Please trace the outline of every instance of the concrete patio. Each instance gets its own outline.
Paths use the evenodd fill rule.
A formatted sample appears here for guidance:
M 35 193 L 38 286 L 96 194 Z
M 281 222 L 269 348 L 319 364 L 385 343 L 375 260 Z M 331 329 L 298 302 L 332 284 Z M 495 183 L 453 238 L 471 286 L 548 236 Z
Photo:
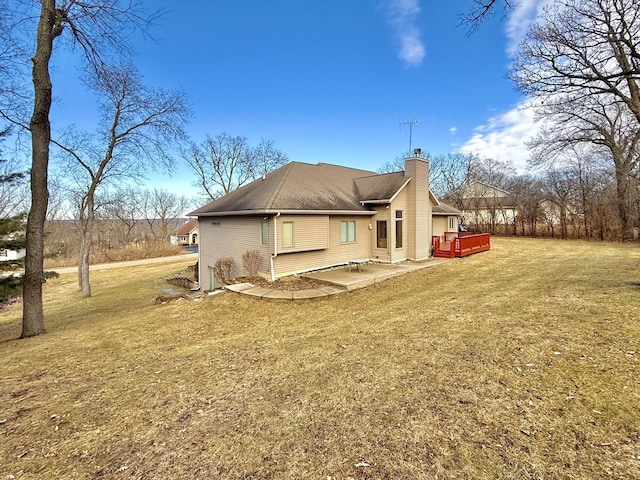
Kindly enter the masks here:
M 357 268 L 348 266 L 318 271 L 302 275 L 303 277 L 325 283 L 326 285 L 314 289 L 302 290 L 291 290 L 273 289 L 256 286 L 250 283 L 243 283 L 225 286 L 225 289 L 238 293 L 264 299 L 287 300 L 297 300 L 318 298 L 363 288 L 406 273 L 425 268 L 438 266 L 451 260 L 438 258 L 418 263 L 406 262 L 394 264 L 368 263 Z

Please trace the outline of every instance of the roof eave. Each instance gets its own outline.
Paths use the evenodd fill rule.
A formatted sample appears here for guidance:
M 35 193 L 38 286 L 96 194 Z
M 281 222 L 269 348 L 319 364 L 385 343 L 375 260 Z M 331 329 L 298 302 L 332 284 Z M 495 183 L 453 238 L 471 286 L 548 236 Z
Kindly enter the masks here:
M 386 204 L 391 203 L 392 200 L 390 199 L 380 199 L 376 200 L 365 200 L 358 202 L 361 203 L 362 205 L 369 204 Z
M 376 211 L 350 210 L 309 210 L 287 209 L 261 209 L 259 210 L 229 211 L 217 212 L 209 212 L 197 213 L 196 215 L 200 217 L 240 216 L 250 216 L 273 215 L 348 215 L 371 216 L 376 214 Z

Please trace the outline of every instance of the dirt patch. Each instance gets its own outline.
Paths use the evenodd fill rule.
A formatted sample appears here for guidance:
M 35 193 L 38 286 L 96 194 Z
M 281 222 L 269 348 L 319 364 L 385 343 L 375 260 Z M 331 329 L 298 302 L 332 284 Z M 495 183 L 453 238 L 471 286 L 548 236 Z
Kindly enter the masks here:
M 314 289 L 324 286 L 326 286 L 326 283 L 296 275 L 292 275 L 290 276 L 281 278 L 275 281 L 271 281 L 261 277 L 248 278 L 244 277 L 236 279 L 238 283 L 247 282 L 260 287 L 278 290 L 285 290 L 296 291 Z

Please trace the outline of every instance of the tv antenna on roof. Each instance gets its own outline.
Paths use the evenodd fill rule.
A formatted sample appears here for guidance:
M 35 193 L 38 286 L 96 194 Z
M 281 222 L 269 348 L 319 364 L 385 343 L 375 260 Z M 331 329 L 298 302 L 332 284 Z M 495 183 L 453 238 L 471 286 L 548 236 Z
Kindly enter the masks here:
M 426 123 L 426 120 L 422 120 L 414 119 L 415 120 L 402 121 L 401 119 L 400 123 L 400 127 L 404 126 L 405 125 L 409 125 L 409 154 L 411 154 L 412 150 L 412 131 L 414 126 L 416 126 L 421 123 Z

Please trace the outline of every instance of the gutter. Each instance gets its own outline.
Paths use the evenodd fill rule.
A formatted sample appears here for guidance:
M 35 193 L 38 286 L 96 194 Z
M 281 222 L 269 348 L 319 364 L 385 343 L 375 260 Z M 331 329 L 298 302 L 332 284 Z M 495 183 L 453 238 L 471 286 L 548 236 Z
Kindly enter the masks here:
M 271 278 L 272 282 L 275 281 L 275 277 L 274 260 L 278 255 L 277 246 L 277 219 L 280 215 L 280 212 L 278 212 L 273 216 L 274 222 L 274 252 L 270 258 L 270 266 Z
M 199 213 L 198 218 L 207 219 L 205 218 L 214 217 L 238 216 L 242 215 L 253 216 L 278 215 L 282 214 L 289 215 L 320 215 L 365 216 L 372 216 L 376 214 L 376 211 L 366 210 L 306 210 L 284 209 L 279 210 L 263 209 L 258 210 L 221 211 L 217 212 Z

